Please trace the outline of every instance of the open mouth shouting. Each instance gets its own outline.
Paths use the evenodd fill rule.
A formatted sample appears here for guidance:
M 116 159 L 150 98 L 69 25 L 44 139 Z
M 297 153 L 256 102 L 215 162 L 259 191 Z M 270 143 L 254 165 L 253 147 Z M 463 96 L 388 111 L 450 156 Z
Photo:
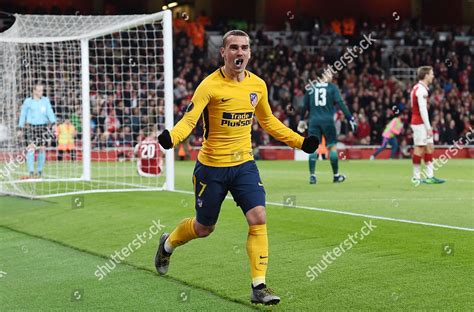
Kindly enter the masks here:
M 236 67 L 240 69 L 240 67 L 241 69 L 244 62 L 243 58 L 236 58 L 235 60 L 234 58 L 234 63 Z

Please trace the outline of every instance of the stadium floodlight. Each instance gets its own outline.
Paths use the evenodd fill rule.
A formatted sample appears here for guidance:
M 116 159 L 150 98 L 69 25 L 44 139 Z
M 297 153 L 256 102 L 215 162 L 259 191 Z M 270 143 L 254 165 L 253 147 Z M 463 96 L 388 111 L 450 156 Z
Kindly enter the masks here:
M 169 190 L 174 190 L 174 150 L 164 152 L 163 170 L 160 175 L 138 175 L 137 170 L 136 151 L 134 147 L 149 134 L 173 127 L 173 96 L 172 15 L 170 10 L 146 15 L 99 16 L 57 15 L 15 15 L 15 21 L 11 28 L 0 34 L 0 170 L 0 193 L 37 198 L 77 194 L 89 192 Z M 18 131 L 19 116 L 24 99 L 30 96 L 34 85 L 39 81 L 44 85 L 44 95 L 50 99 L 57 121 L 56 131 L 62 123 L 72 123 L 76 132 L 73 145 L 59 158 L 59 132 L 50 131 L 47 135 L 46 164 L 40 177 L 29 176 L 25 160 L 28 136 Z

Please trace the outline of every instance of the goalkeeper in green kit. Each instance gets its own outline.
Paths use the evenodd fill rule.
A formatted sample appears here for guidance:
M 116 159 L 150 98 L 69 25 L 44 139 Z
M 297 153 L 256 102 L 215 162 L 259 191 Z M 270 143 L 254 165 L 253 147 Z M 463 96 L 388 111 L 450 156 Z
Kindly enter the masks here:
M 352 131 L 355 132 L 357 125 L 349 110 L 343 101 L 340 93 L 336 85 L 332 83 L 332 73 L 328 70 L 320 69 L 317 74 L 318 79 L 316 83 L 307 84 L 303 102 L 304 103 L 301 115 L 301 119 L 298 125 L 298 131 L 302 133 L 308 128 L 309 135 L 317 136 L 321 142 L 323 134 L 325 136 L 327 146 L 330 152 L 329 156 L 333 172 L 333 182 L 338 183 L 345 182 L 346 176 L 338 173 L 338 157 L 336 145 L 337 143 L 337 136 L 334 117 L 335 113 L 335 103 L 341 108 L 350 124 Z M 316 152 L 309 155 L 310 184 L 317 184 L 317 179 L 315 173 L 317 155 Z M 309 121 L 309 130 L 308 124 L 305 120 L 307 110 L 309 113 L 308 119 Z

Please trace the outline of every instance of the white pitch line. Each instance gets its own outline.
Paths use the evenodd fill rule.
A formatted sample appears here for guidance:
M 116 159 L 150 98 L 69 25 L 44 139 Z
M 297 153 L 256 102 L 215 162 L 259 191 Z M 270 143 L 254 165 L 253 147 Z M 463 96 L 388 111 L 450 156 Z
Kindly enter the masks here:
M 416 221 L 379 216 L 357 213 L 342 211 L 335 210 L 331 209 L 320 208 L 304 206 L 297 206 L 297 205 L 289 207 L 285 206 L 284 204 L 278 203 L 267 202 L 268 204 L 290 208 L 294 208 L 310 210 L 324 212 L 340 214 L 368 218 L 396 222 L 414 224 L 451 229 L 474 232 L 474 228 L 470 228 L 454 226 L 441 224 L 432 223 L 420 221 Z
M 446 179 L 447 182 L 451 181 L 458 182 L 474 183 L 474 180 L 458 179 Z
M 474 232 L 474 228 L 461 227 L 448 225 L 425 222 L 421 221 L 417 221 L 387 217 L 371 215 L 366 214 L 343 211 L 321 208 L 295 205 L 290 207 L 284 204 L 280 203 L 271 202 L 267 202 L 267 204 L 284 207 L 302 209 L 323 212 L 339 214 L 360 217 L 382 220 L 387 221 L 420 225 L 434 227 L 452 229 L 456 230 Z M 189 191 L 177 190 L 172 191 L 172 192 L 188 194 L 194 194 L 194 192 Z M 226 199 L 231 199 L 233 198 L 227 195 Z
M 345 202 L 364 201 L 390 201 L 394 202 L 395 201 L 399 202 L 408 201 L 425 201 L 427 200 L 422 198 L 404 199 L 399 199 L 394 197 L 392 198 L 382 198 L 364 199 L 360 198 L 350 199 L 319 199 L 316 201 L 321 202 Z M 430 198 L 432 197 L 428 198 L 433 201 L 436 200 L 452 200 L 454 199 L 446 197 L 436 198 Z M 470 200 L 474 201 L 474 197 L 468 198 L 461 198 L 457 197 L 456 199 L 457 201 L 466 200 Z

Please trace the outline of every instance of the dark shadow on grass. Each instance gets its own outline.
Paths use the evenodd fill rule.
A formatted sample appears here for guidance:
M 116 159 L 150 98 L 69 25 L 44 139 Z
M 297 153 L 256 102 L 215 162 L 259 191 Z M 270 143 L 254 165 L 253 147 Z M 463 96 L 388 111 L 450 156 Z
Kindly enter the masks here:
M 146 267 L 136 265 L 131 263 L 127 261 L 121 261 L 119 265 L 124 265 L 132 268 L 136 270 L 143 271 L 147 273 L 155 276 L 158 278 L 164 278 L 177 284 L 200 290 L 205 291 L 209 293 L 214 296 L 224 300 L 242 305 L 255 310 L 260 310 L 268 307 L 258 305 L 257 306 L 245 301 L 233 298 L 216 293 L 213 289 L 196 285 L 174 277 L 170 276 L 160 276 L 157 272 Z M 107 260 L 111 260 L 108 257 L 98 253 L 66 244 L 63 242 L 52 239 L 38 235 L 30 233 L 15 229 L 5 225 L 0 225 L 1 228 L 25 235 L 57 244 L 61 246 L 101 258 Z

